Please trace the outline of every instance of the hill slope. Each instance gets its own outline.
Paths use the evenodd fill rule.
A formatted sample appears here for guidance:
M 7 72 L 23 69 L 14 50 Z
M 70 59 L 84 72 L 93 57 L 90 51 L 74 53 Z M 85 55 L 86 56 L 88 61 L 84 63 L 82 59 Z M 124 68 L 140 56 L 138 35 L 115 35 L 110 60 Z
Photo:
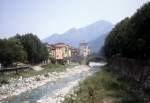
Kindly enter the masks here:
M 55 43 L 62 42 L 70 44 L 73 46 L 78 47 L 79 43 L 82 42 L 89 42 L 96 39 L 97 38 L 101 35 L 103 34 L 107 34 L 111 29 L 112 31 L 113 24 L 107 21 L 106 21 L 102 20 L 104 21 L 99 21 L 85 27 L 77 29 L 75 28 L 73 28 L 69 30 L 62 34 L 54 34 L 44 39 L 43 41 L 49 43 Z
M 107 38 L 108 33 L 104 34 L 103 34 L 99 36 L 99 37 L 94 40 L 90 41 L 89 44 L 93 52 L 99 52 L 102 47 L 103 45 L 104 47 L 104 43 L 106 36 Z

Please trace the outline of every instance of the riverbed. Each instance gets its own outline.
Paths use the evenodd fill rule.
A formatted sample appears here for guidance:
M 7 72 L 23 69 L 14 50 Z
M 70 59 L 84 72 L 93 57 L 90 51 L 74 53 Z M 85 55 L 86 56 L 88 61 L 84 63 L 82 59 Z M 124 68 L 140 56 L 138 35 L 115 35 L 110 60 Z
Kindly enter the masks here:
M 92 66 L 87 66 L 83 65 L 74 67 L 75 68 L 70 69 L 64 73 L 57 74 L 55 78 L 57 77 L 57 79 L 50 81 L 43 85 L 39 86 L 36 88 L 26 91 L 15 96 L 11 96 L 1 100 L 0 102 L 3 103 L 61 103 L 66 95 L 71 93 L 73 92 L 73 88 L 78 85 L 79 81 L 81 81 L 88 76 L 91 75 L 96 72 L 100 70 L 100 67 L 98 67 L 104 64 L 102 64 L 94 66 L 96 64 L 90 65 Z M 48 78 L 51 79 L 53 78 Z

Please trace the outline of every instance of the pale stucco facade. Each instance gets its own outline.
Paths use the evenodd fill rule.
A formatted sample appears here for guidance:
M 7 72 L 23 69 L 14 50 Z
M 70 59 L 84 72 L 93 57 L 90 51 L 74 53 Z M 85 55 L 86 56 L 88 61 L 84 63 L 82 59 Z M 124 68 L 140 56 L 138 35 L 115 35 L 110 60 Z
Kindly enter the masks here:
M 88 43 L 80 43 L 80 49 L 79 47 L 80 52 L 80 56 L 87 57 L 89 54 L 90 56 L 91 51 L 88 45 Z

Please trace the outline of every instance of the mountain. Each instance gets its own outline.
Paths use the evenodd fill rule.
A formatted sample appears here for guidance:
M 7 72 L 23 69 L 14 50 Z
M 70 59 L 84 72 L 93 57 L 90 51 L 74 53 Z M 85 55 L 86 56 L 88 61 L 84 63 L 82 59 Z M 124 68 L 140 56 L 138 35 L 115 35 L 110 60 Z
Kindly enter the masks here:
M 107 38 L 108 33 L 100 35 L 97 39 L 96 37 L 96 39 L 89 42 L 88 41 L 90 48 L 91 46 L 92 51 L 95 52 L 99 52 L 102 47 L 103 47 L 106 36 Z
M 89 42 L 95 40 L 99 37 L 104 34 L 106 34 L 112 30 L 113 26 L 113 24 L 107 21 L 101 20 L 102 21 L 98 21 L 92 24 L 82 28 L 76 29 L 78 28 L 72 28 L 64 33 L 62 34 L 54 34 L 44 39 L 43 42 L 46 42 L 52 44 L 50 43 L 55 43 L 62 42 L 70 44 L 75 47 L 78 47 L 79 43 L 82 42 Z

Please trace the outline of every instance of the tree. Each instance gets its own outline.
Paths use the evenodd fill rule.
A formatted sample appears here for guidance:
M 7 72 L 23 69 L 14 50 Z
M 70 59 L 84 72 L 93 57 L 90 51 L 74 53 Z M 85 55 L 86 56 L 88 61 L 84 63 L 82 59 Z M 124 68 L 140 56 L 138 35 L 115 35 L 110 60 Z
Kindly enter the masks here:
M 9 66 L 14 62 L 26 62 L 26 60 L 27 56 L 25 50 L 24 52 L 23 47 L 18 39 L 14 38 L 11 38 L 7 39 L 0 39 L 0 45 L 1 43 L 0 48 L 0 64 L 1 62 L 3 66 Z
M 126 18 L 116 25 L 115 27 L 110 33 L 106 39 L 104 47 L 104 50 L 106 58 L 109 59 L 113 56 L 118 54 L 123 57 L 131 58 L 141 60 L 146 60 L 150 58 L 150 2 L 141 7 L 131 18 Z
M 43 60 L 47 60 L 49 55 L 46 45 L 41 42 L 36 35 L 31 34 L 33 33 L 29 33 L 22 36 L 18 35 L 14 36 L 19 39 L 21 42 L 24 48 L 24 49 L 27 53 L 27 58 L 29 62 L 29 63 L 33 64 L 35 63 L 39 63 L 43 61 Z

